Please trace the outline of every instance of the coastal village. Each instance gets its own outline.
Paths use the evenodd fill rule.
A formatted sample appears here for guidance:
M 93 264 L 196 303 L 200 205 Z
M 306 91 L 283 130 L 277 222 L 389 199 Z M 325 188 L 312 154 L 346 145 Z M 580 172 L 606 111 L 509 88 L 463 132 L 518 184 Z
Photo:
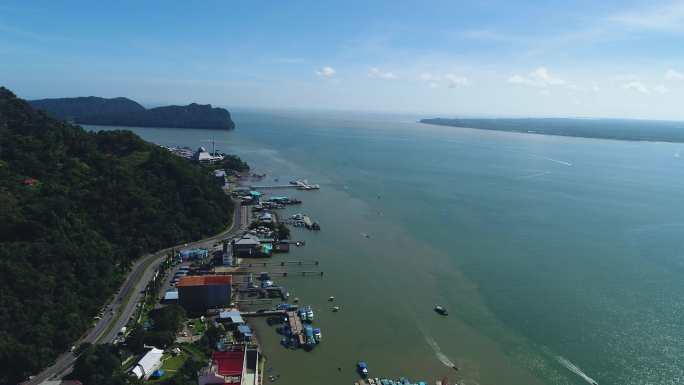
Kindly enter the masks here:
M 304 180 L 293 180 L 283 185 L 276 178 L 268 185 L 266 175 L 225 169 L 210 168 L 211 174 L 226 193 L 231 195 L 236 203 L 235 221 L 232 228 L 225 237 L 196 246 L 171 250 L 155 272 L 144 293 L 143 299 L 125 327 L 121 327 L 113 343 L 128 351 L 126 347 L 133 344 L 138 330 L 150 333 L 158 332 L 168 314 L 182 307 L 184 316 L 172 329 L 173 339 L 153 346 L 145 344 L 143 354 L 130 353 L 124 363 L 130 374 L 152 385 L 174 377 L 188 361 L 193 359 L 205 363 L 196 371 L 197 385 L 257 385 L 276 382 L 281 378 L 269 365 L 261 351 L 259 341 L 253 330 L 253 322 L 267 322 L 279 336 L 283 348 L 311 351 L 324 341 L 322 328 L 316 322 L 316 311 L 340 312 L 334 296 L 329 296 L 329 309 L 314 309 L 306 303 L 306 298 L 291 296 L 287 288 L 278 281 L 291 277 L 325 277 L 317 261 L 300 260 L 292 258 L 273 260 L 274 255 L 296 253 L 296 248 L 305 247 L 305 242 L 293 239 L 290 226 L 310 231 L 321 231 L 321 224 L 308 215 L 301 212 L 284 218 L 277 212 L 288 206 L 302 206 L 302 200 L 283 194 L 288 191 L 316 191 L 321 187 Z M 204 165 L 218 164 L 226 155 L 200 147 L 195 151 L 182 147 L 164 147 L 174 154 Z M 366 361 L 358 361 L 355 366 L 359 376 L 358 385 L 394 385 L 427 384 L 423 381 L 411 382 L 407 378 L 391 379 L 370 377 Z M 446 379 L 435 384 L 448 385 Z

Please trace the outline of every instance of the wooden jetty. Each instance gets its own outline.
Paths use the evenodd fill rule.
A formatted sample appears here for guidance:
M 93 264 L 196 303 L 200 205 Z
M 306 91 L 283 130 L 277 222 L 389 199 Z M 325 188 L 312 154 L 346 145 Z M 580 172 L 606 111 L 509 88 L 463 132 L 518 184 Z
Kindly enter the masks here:
M 238 299 L 234 301 L 240 304 L 253 305 L 259 303 L 269 303 L 269 304 L 273 302 L 274 298 L 251 298 L 247 299 Z
M 282 277 L 305 276 L 323 276 L 325 272 L 321 271 L 300 271 L 296 272 L 280 271 L 271 271 L 267 273 L 273 277 Z M 252 271 L 242 271 L 239 275 L 245 276 L 249 274 L 253 274 L 259 272 L 256 270 Z M 248 282 L 247 280 L 242 282 Z M 234 274 L 235 276 L 239 274 Z
M 268 316 L 276 316 L 280 315 L 281 316 L 286 314 L 286 311 L 282 310 L 268 310 L 266 311 L 261 311 L 241 312 L 240 314 L 245 317 L 249 317 Z
M 262 293 L 266 298 L 279 298 L 283 301 L 287 299 L 289 294 L 283 287 L 277 286 L 272 286 L 265 288 L 250 288 L 238 289 L 239 293 L 256 294 Z
M 287 266 L 285 265 L 292 266 L 290 265 L 299 266 L 306 266 L 310 265 L 317 266 L 319 265 L 319 261 L 313 260 L 301 260 L 297 261 L 292 261 L 270 262 L 257 262 L 243 263 L 238 266 L 242 268 L 246 267 L 249 268 L 256 267 L 279 266 Z
M 288 184 L 285 184 L 281 185 L 255 185 L 249 186 L 251 190 L 270 189 L 277 189 L 292 188 L 297 189 L 298 185 Z
M 298 316 L 296 311 L 289 311 L 286 312 L 290 329 L 293 335 L 297 337 L 300 345 L 304 345 L 305 342 L 304 337 L 302 332 L 303 328 L 301 320 Z

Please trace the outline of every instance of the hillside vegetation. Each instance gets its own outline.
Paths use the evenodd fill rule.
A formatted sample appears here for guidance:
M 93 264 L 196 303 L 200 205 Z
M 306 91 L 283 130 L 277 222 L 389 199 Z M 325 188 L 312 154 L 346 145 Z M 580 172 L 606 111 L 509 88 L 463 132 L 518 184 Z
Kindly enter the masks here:
M 40 370 L 71 345 L 93 321 L 93 317 L 117 287 L 132 261 L 147 252 L 220 232 L 230 223 L 234 207 L 232 201 L 220 189 L 206 170 L 143 140 L 129 131 L 88 132 L 77 126 L 53 119 L 16 97 L 8 90 L 0 87 L 0 283 L 0 384 L 13 384 Z
M 92 97 L 61 98 L 34 100 L 29 102 L 33 107 L 44 111 L 54 118 L 73 121 L 82 124 L 121 126 L 183 128 L 225 129 L 234 129 L 235 125 L 230 114 L 226 109 L 193 103 L 186 106 L 166 106 L 147 109 L 133 100 L 121 97 L 110 99 L 90 96 Z

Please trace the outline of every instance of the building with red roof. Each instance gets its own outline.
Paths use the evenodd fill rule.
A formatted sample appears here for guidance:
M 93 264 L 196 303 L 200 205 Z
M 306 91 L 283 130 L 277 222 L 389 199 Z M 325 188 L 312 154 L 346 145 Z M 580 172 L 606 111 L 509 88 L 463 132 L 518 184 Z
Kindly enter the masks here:
M 33 178 L 27 178 L 22 180 L 22 184 L 26 186 L 34 186 L 38 184 L 39 182 L 37 179 Z
M 210 364 L 198 372 L 198 385 L 255 385 L 259 383 L 259 356 L 258 347 L 251 345 L 229 345 L 227 351 L 217 351 L 213 352 Z
M 245 368 L 245 353 L 244 346 L 234 345 L 235 350 L 222 352 L 216 351 L 212 353 L 212 357 L 211 364 L 207 367 L 201 370 L 198 374 L 198 385 L 228 385 L 241 384 L 243 372 Z

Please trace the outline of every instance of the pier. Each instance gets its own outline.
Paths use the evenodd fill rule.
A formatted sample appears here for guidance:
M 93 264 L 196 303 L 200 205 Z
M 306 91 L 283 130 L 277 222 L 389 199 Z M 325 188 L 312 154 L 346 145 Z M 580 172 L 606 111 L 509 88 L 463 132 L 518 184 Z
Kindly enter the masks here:
M 286 311 L 284 310 L 268 310 L 266 311 L 261 311 L 241 312 L 240 314 L 245 317 L 249 317 L 268 316 L 281 316 L 286 315 Z
M 238 292 L 242 294 L 246 293 L 247 294 L 256 294 L 261 295 L 266 298 L 279 298 L 284 301 L 288 298 L 289 294 L 283 287 L 277 286 L 272 286 L 264 288 L 248 288 L 238 289 Z
M 304 344 L 303 336 L 302 334 L 303 328 L 302 323 L 300 319 L 295 311 L 286 312 L 291 333 L 299 339 L 300 345 Z
M 301 260 L 299 261 L 288 261 L 274 262 L 244 263 L 238 266 L 241 268 L 266 267 L 269 266 L 279 266 L 283 267 L 288 266 L 318 266 L 320 261 L 312 260 Z
M 276 189 L 291 188 L 297 189 L 299 187 L 296 185 L 288 184 L 285 184 L 281 185 L 264 185 L 260 186 L 254 185 L 248 187 L 252 190 L 272 189 Z
M 320 277 L 324 276 L 324 271 L 305 271 L 289 272 L 285 271 L 275 272 L 270 271 L 272 272 L 268 272 L 269 275 L 275 277 L 282 277 L 305 276 L 320 276 Z M 257 271 L 253 271 L 249 272 L 243 271 L 242 274 L 245 275 L 251 273 L 257 273 Z M 247 283 L 249 281 L 243 281 L 243 283 Z

